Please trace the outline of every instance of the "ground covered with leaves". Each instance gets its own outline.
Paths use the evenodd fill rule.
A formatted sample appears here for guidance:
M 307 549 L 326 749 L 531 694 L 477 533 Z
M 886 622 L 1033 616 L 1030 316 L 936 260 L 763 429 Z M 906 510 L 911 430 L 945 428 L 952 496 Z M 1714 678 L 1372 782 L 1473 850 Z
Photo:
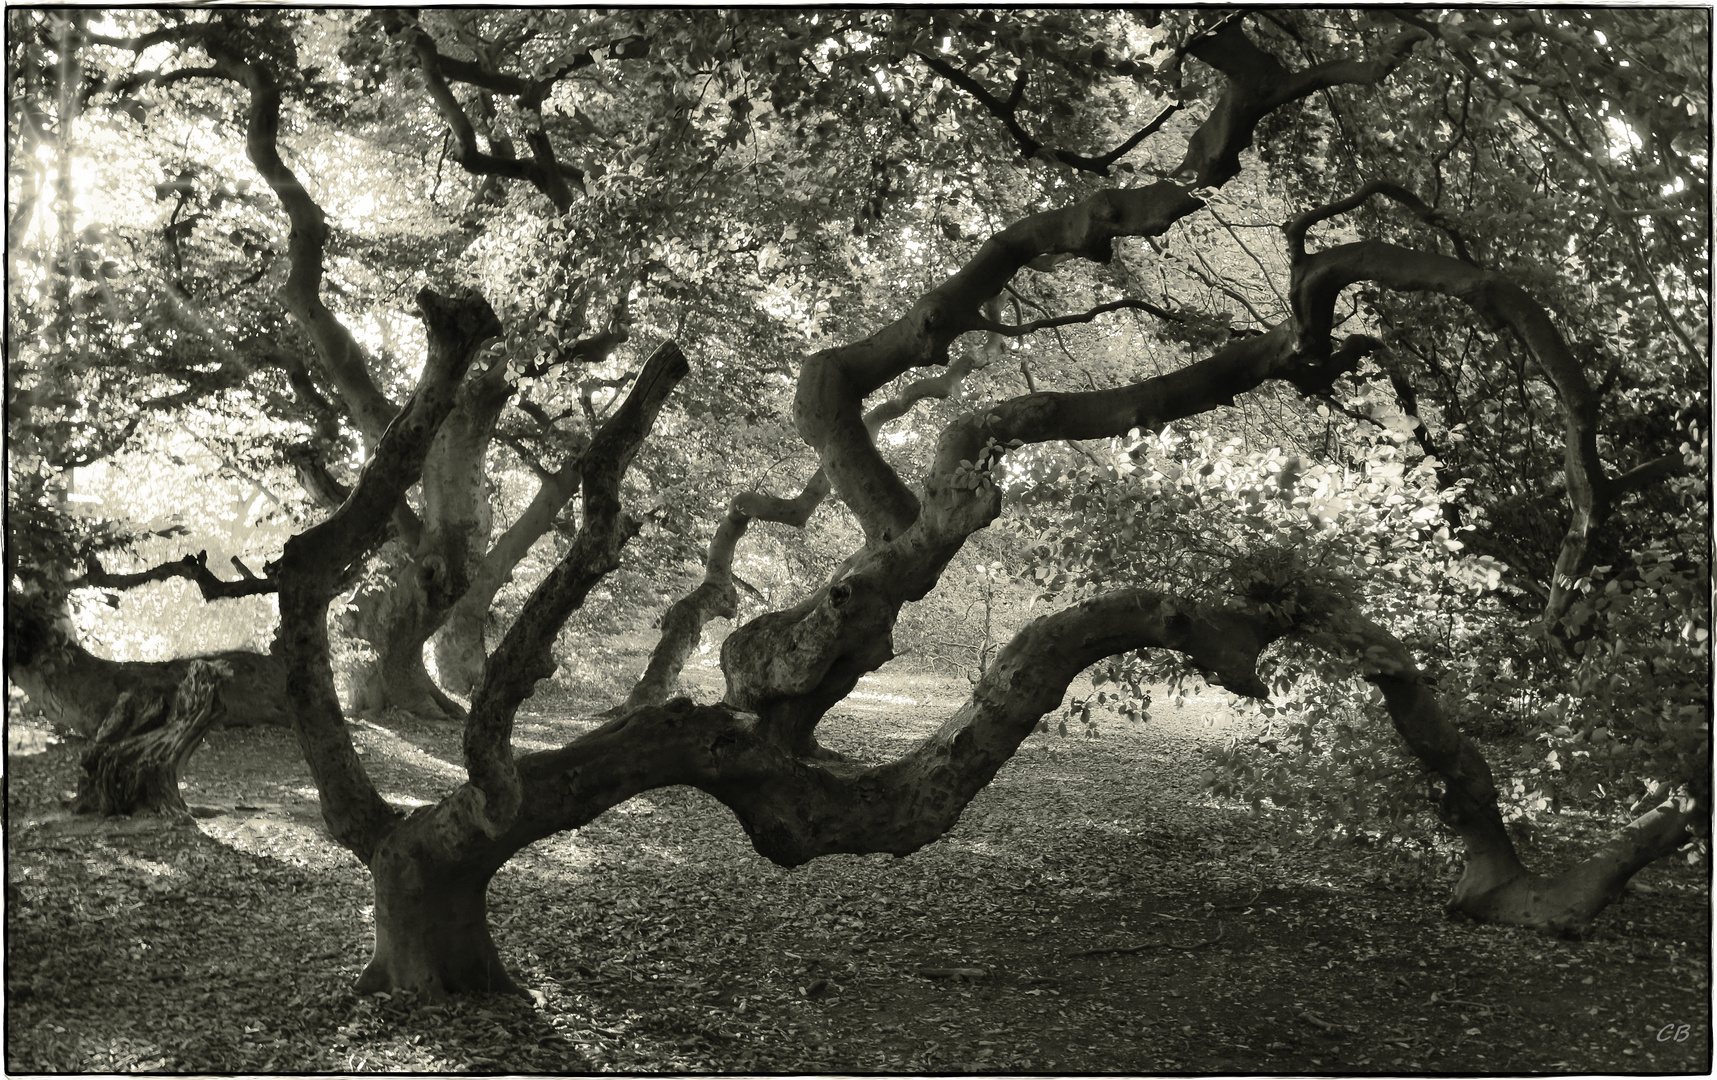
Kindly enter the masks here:
M 1235 732 L 1221 702 L 1160 709 L 1148 724 L 1106 723 L 1097 739 L 1034 735 L 947 837 L 912 857 L 834 857 L 786 871 L 754 854 L 732 816 L 701 792 L 671 788 L 634 799 L 580 831 L 536 844 L 505 867 L 489 891 L 497 944 L 534 1000 L 493 997 L 438 1006 L 351 991 L 373 935 L 370 887 L 361 865 L 327 839 L 292 735 L 273 729 L 215 731 L 186 771 L 190 823 L 69 821 L 56 805 L 74 788 L 80 746 L 12 713 L 7 746 L 6 1065 L 10 1072 L 646 1071 L 663 1072 L 1439 1072 L 1706 1073 L 1711 1065 L 1709 884 L 1703 868 L 1654 866 L 1583 942 L 1445 919 L 1446 867 L 1263 836 L 1254 822 L 1200 792 L 1202 752 Z M 932 678 L 888 674 L 867 679 L 824 729 L 831 746 L 879 758 L 904 750 L 955 706 L 960 688 Z M 378 786 L 401 802 L 430 801 L 460 779 L 458 731 L 395 715 L 353 725 Z M 523 749 L 557 744 L 590 726 L 578 701 L 538 695 L 518 723 Z

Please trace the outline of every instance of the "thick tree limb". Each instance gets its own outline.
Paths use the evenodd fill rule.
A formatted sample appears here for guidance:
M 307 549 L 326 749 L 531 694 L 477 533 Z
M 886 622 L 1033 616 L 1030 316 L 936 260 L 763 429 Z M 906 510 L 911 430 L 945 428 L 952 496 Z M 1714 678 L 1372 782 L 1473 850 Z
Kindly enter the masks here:
M 1670 454 L 1642 464 L 1609 481 L 1611 500 L 1619 499 L 1624 495 L 1685 472 L 1685 460 L 1681 454 Z
M 1172 176 L 1191 178 L 1198 187 L 1219 187 L 1240 172 L 1239 153 L 1249 145 L 1257 122 L 1280 106 L 1335 85 L 1369 85 L 1381 81 L 1406 59 L 1413 45 L 1429 36 L 1417 27 L 1395 38 L 1376 59 L 1365 60 L 1339 60 L 1326 62 L 1298 72 L 1291 72 L 1276 59 L 1253 43 L 1244 31 L 1242 18 L 1229 18 L 1187 47 L 1189 53 L 1227 76 L 1229 85 L 1207 119 L 1189 141 L 1185 157 Z
M 1000 653 L 963 708 L 908 755 L 883 765 L 866 766 L 793 757 L 750 716 L 726 706 L 697 707 L 682 699 L 620 716 L 566 747 L 520 758 L 519 773 L 529 793 L 518 820 L 482 862 L 505 861 L 499 853 L 578 825 L 637 792 L 673 783 L 690 783 L 716 796 L 736 812 L 758 851 L 781 865 L 797 865 L 827 853 L 910 852 L 942 835 L 1033 729 L 1041 716 L 1058 706 L 1072 677 L 1099 658 L 1141 647 L 1181 650 L 1232 690 L 1253 695 L 1267 692 L 1254 670 L 1258 653 L 1287 628 L 1241 613 L 1188 609 L 1157 593 L 1129 590 L 1075 606 L 1027 625 Z
M 130 691 L 122 693 L 96 735 L 95 743 L 82 757 L 79 790 L 70 807 L 73 812 L 109 816 L 125 814 L 185 812 L 178 782 L 180 770 L 225 710 L 217 691 L 234 674 L 230 666 L 219 661 L 192 660 L 182 681 L 164 696 L 139 696 Z
M 542 78 L 530 79 L 496 73 L 479 64 L 442 55 L 433 37 L 413 19 L 398 13 L 384 14 L 383 27 L 392 36 L 402 36 L 416 53 L 429 92 L 454 135 L 459 149 L 455 159 L 472 174 L 529 181 L 563 213 L 572 203 L 575 194 L 569 182 L 582 185 L 585 176 L 579 168 L 557 161 L 553 146 L 541 124 L 541 106 L 558 81 L 597 61 L 596 50 L 587 50 L 564 60 L 559 66 Z M 522 160 L 507 154 L 485 154 L 478 148 L 475 128 L 449 86 L 450 79 L 517 98 L 521 111 L 535 115 L 524 136 L 533 156 Z M 609 59 L 630 59 L 647 55 L 650 46 L 642 37 L 632 36 L 613 43 L 601 50 Z
M 1343 245 L 1312 255 L 1301 254 L 1294 262 L 1292 296 L 1300 348 L 1316 356 L 1332 325 L 1335 298 L 1346 286 L 1365 279 L 1396 290 L 1434 292 L 1463 300 L 1495 329 L 1509 328 L 1518 335 L 1554 389 L 1563 408 L 1565 429 L 1565 470 L 1572 516 L 1558 556 L 1545 613 L 1546 625 L 1553 628 L 1574 599 L 1573 583 L 1591 569 L 1591 534 L 1608 518 L 1615 495 L 1614 482 L 1607 477 L 1597 449 L 1599 399 L 1578 361 L 1542 307 L 1528 293 L 1503 276 L 1442 255 L 1416 252 L 1376 241 Z
M 802 528 L 831 490 L 825 471 L 818 469 L 797 496 L 784 498 L 753 491 L 735 497 L 711 539 L 705 559 L 705 574 L 701 583 L 669 608 L 662 618 L 662 633 L 644 672 L 617 711 L 623 712 L 642 705 L 663 702 L 675 687 L 686 660 L 701 641 L 703 628 L 715 617 L 735 618 L 739 608 L 732 566 L 738 544 L 754 519 Z M 977 350 L 968 350 L 952 362 L 942 375 L 917 379 L 866 412 L 864 423 L 873 437 L 886 424 L 906 414 L 917 402 L 927 399 L 945 399 L 952 395 L 971 371 L 987 366 L 990 358 Z
M 1140 188 L 1106 191 L 1073 206 L 1027 217 L 991 237 L 962 269 L 922 297 L 902 318 L 862 341 L 813 354 L 803 366 L 795 397 L 794 420 L 801 435 L 817 452 L 835 490 L 858 518 L 869 542 L 899 536 L 919 515 L 919 501 L 881 457 L 865 429 L 858 402 L 879 386 L 912 367 L 945 363 L 950 342 L 962 333 L 983 327 L 979 306 L 1002 291 L 1020 269 L 1049 257 L 1076 256 L 1107 263 L 1115 238 L 1160 236 L 1176 221 L 1205 205 L 1180 186 L 1166 181 Z M 1386 76 L 1425 35 L 1416 30 L 1399 37 L 1373 62 L 1336 61 L 1293 74 L 1251 42 L 1234 18 L 1192 46 L 1192 53 L 1227 75 L 1231 86 L 1192 138 L 1177 175 L 1191 175 L 1199 187 L 1217 187 L 1237 173 L 1239 153 L 1249 145 L 1258 120 L 1277 107 L 1333 84 L 1374 82 Z
M 1394 12 L 1396 18 L 1428 36 L 1436 36 L 1453 57 L 1474 77 L 1491 90 L 1498 100 L 1513 106 L 1542 134 L 1558 147 L 1568 159 L 1587 173 L 1606 213 L 1624 241 L 1642 279 L 1657 302 L 1657 310 L 1688 358 L 1699 365 L 1708 366 L 1709 361 L 1674 314 L 1646 260 L 1638 228 L 1617 203 L 1614 180 L 1604 168 L 1599 156 L 1584 151 L 1573 143 L 1521 95 L 1506 93 L 1494 70 L 1485 68 L 1469 52 L 1450 43 L 1435 23 L 1403 12 Z
M 416 298 L 428 330 L 428 356 L 417 389 L 377 442 L 348 498 L 329 518 L 288 540 L 282 558 L 266 569 L 280 587 L 279 651 L 288 668 L 288 694 L 295 715 L 293 724 L 322 798 L 324 817 L 335 839 L 368 865 L 381 839 L 396 825 L 399 814 L 382 799 L 363 769 L 347 732 L 329 663 L 327 608 L 345 569 L 367 555 L 382 541 L 394 508 L 417 480 L 432 440 L 455 403 L 460 382 L 480 346 L 502 330 L 489 304 L 475 297 L 448 300 L 425 288 Z
M 841 566 L 836 578 L 789 610 L 765 615 L 737 629 L 723 645 L 723 667 L 728 676 L 727 704 L 759 715 L 759 730 L 802 754 L 813 753 L 815 723 L 862 676 L 893 656 L 890 635 L 900 605 L 926 596 L 967 536 L 1000 513 L 1000 491 L 980 473 L 959 463 L 978 460 L 991 437 L 1003 444 L 1022 433 L 1051 439 L 1120 433 L 1154 417 L 1171 418 L 1219 405 L 1266 377 L 1286 378 L 1305 388 L 1323 385 L 1375 343 L 1356 337 L 1339 349 L 1303 355 L 1291 326 L 1232 344 L 1201 370 L 1178 374 L 1102 402 L 1073 395 L 1031 395 L 1032 407 L 1014 403 L 1012 417 L 970 417 L 950 427 L 919 493 L 909 490 L 881 456 L 863 422 L 859 403 L 866 394 L 914 366 L 946 364 L 949 344 L 963 332 L 984 328 L 983 306 L 1006 287 L 1019 270 L 1071 256 L 1107 262 L 1115 238 L 1157 236 L 1204 204 L 1187 190 L 1166 180 L 1146 187 L 1106 191 L 1069 207 L 1030 216 L 993 235 L 959 271 L 921 297 L 901 319 L 861 341 L 811 355 L 802 367 L 794 404 L 794 422 L 866 534 L 866 547 Z M 1354 74 L 1380 78 L 1404 56 L 1407 41 L 1364 71 L 1327 67 L 1289 78 L 1276 62 L 1255 63 L 1260 52 L 1236 28 L 1215 31 L 1202 48 L 1236 85 L 1195 135 L 1187 157 L 1202 175 L 1223 181 L 1222 162 L 1247 147 L 1266 100 L 1277 104 Z M 1270 70 L 1286 81 L 1272 84 Z
M 582 603 L 591 588 L 619 565 L 621 550 L 638 529 L 638 522 L 622 514 L 619 483 L 672 389 L 690 369 L 685 356 L 671 340 L 657 349 L 643 368 L 628 397 L 595 434 L 580 463 L 585 518 L 568 552 L 526 601 L 517 619 L 488 661 L 466 725 L 464 747 L 469 784 L 436 809 L 491 836 L 511 823 L 519 808 L 520 789 L 511 748 L 512 723 L 519 703 L 533 693 L 537 682 L 555 672 L 551 647 L 565 618 Z M 459 830 L 449 830 L 450 843 Z
M 648 55 L 650 47 L 646 38 L 634 35 L 619 39 L 595 50 L 589 50 L 567 57 L 562 64 L 540 80 L 532 80 L 491 70 L 476 62 L 440 55 L 437 61 L 446 78 L 498 93 L 521 97 L 543 94 L 557 82 L 583 68 L 596 63 L 598 50 L 611 60 L 639 59 Z
M 1360 657 L 1364 676 L 1381 690 L 1395 728 L 1420 762 L 1443 782 L 1438 815 L 1464 842 L 1467 860 L 1448 907 L 1480 920 L 1523 925 L 1567 935 L 1580 935 L 1640 868 L 1680 848 L 1709 818 L 1710 806 L 1692 793 L 1677 793 L 1618 832 L 1595 854 L 1554 878 L 1528 872 L 1516 853 L 1497 806 L 1497 792 L 1487 763 L 1475 745 L 1449 721 L 1406 647 L 1386 630 L 1351 610 L 1341 615 L 1341 630 L 1335 635 Z
M 1283 322 L 1262 335 L 1233 339 L 1208 358 L 1181 369 L 1126 386 L 1089 392 L 1038 392 L 994 404 L 950 422 L 939 441 L 932 471 L 947 478 L 959 473 L 961 461 L 975 461 L 989 440 L 1005 445 L 1016 439 L 1023 443 L 1115 437 L 1136 428 L 1154 432 L 1173 421 L 1234 404 L 1236 397 L 1274 378 L 1289 381 L 1308 393 L 1327 388 L 1332 379 L 1355 368 L 1360 357 L 1377 346 L 1376 340 L 1360 335 L 1352 336 L 1326 358 L 1307 357 L 1295 344 L 1292 324 Z
M 1380 180 L 1367 183 L 1348 197 L 1302 213 L 1282 227 L 1290 248 L 1291 259 L 1297 261 L 1305 256 L 1305 235 L 1313 225 L 1348 212 L 1365 203 L 1373 195 L 1382 195 L 1402 205 L 1423 222 L 1445 232 L 1450 238 L 1460 259 L 1477 267 L 1477 263 L 1470 255 L 1463 239 L 1450 225 L 1445 218 L 1408 189 L 1395 182 Z

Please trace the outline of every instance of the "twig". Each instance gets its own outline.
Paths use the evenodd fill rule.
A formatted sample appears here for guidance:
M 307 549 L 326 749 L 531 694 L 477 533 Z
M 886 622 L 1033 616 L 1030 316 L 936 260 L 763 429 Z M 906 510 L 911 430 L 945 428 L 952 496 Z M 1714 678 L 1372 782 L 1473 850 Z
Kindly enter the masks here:
M 1217 910 L 1241 910 L 1251 907 L 1261 895 L 1262 891 L 1262 887 L 1260 887 L 1249 900 L 1242 903 L 1222 906 L 1217 908 Z
M 113 918 L 139 909 L 144 906 L 141 902 L 128 907 L 119 909 L 100 915 L 91 917 L 85 921 L 89 922 L 102 921 L 109 918 Z

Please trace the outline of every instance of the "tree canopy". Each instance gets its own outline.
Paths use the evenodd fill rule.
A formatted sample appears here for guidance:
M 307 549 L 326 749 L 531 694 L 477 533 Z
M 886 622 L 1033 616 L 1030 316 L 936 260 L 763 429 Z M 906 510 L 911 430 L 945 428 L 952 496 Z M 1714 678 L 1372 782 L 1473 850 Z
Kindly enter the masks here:
M 834 852 L 910 852 L 938 837 L 1093 664 L 1094 704 L 1142 716 L 1151 688 L 1201 677 L 1255 703 L 1263 734 L 1214 761 L 1206 783 L 1325 835 L 1423 814 L 1421 773 L 1467 858 L 1451 904 L 1473 917 L 1579 933 L 1638 869 L 1703 837 L 1709 802 L 1709 77 L 1705 13 L 1688 9 L 485 10 L 16 10 L 10 17 L 8 665 L 30 696 L 93 735 L 125 685 L 175 686 L 186 670 L 95 657 L 89 600 L 183 578 L 213 607 L 273 597 L 278 625 L 255 627 L 228 692 L 266 687 L 314 772 L 327 826 L 375 875 L 378 942 L 363 987 L 455 991 L 512 985 L 483 924 L 486 883 L 514 852 L 650 788 L 689 783 L 727 804 L 762 854 L 788 866 Z M 949 592 L 979 589 L 986 614 L 970 700 L 924 743 L 891 762 L 854 761 L 820 745 L 817 727 L 862 677 L 892 660 Z M 573 614 L 598 601 L 660 622 L 659 643 L 601 728 L 561 748 L 516 753 L 515 711 L 557 667 L 556 638 Z M 351 744 L 345 716 L 393 707 L 463 723 L 466 781 L 410 816 L 383 798 Z M 1617 819 L 1607 844 L 1559 875 L 1529 873 L 1510 836 L 1566 802 Z M 728 619 L 719 703 L 674 697 L 680 671 L 714 619 Z M 1538 764 L 1498 786 L 1478 740 L 1533 746 Z M 93 512 L 78 489 L 105 468 L 131 493 Z M 140 480 L 170 467 L 183 479 L 145 502 Z

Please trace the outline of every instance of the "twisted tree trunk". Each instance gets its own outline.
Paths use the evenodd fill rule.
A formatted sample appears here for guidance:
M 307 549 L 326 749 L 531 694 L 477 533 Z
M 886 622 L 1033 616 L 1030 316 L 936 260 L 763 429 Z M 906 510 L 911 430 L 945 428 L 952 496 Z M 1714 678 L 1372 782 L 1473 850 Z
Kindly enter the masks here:
M 564 749 L 513 760 L 509 737 L 516 706 L 553 667 L 546 662 L 552 636 L 583 596 L 592 553 L 613 551 L 618 509 L 612 471 L 596 489 L 585 467 L 586 529 L 605 534 L 561 563 L 529 602 L 486 668 L 466 729 L 467 785 L 398 827 L 378 825 L 356 840 L 368 861 L 380 842 L 403 844 L 423 880 L 464 879 L 472 867 L 495 866 L 532 839 L 581 824 L 639 790 L 675 783 L 695 784 L 730 805 L 760 852 L 787 866 L 831 852 L 912 851 L 945 832 L 1084 667 L 1105 655 L 1149 645 L 1183 649 L 1239 692 L 1264 692 L 1253 670 L 1258 650 L 1282 629 L 1239 613 L 1192 611 L 1153 593 L 1124 593 L 1095 600 L 1029 626 L 991 665 L 965 709 L 901 760 L 870 769 L 841 762 L 817 747 L 814 728 L 829 707 L 892 656 L 890 633 L 901 605 L 926 595 L 966 538 L 1000 513 L 1000 491 L 968 465 L 995 443 L 1112 435 L 1203 411 L 1267 380 L 1307 374 L 1289 330 L 1239 342 L 1210 360 L 1122 393 L 1036 394 L 966 417 L 949 427 L 918 493 L 909 489 L 878 453 L 861 404 L 867 395 L 915 366 L 947 366 L 949 347 L 965 331 L 991 329 L 989 303 L 1018 271 L 1071 254 L 1105 261 L 1116 237 L 1158 235 L 1203 204 L 1178 184 L 1163 183 L 1106 193 L 1066 209 L 1034 215 L 990 239 L 966 267 L 921 299 L 906 316 L 863 341 L 814 354 L 803 365 L 795 402 L 796 427 L 819 456 L 822 476 L 859 519 L 867 541 L 825 584 L 791 609 L 759 617 L 729 636 L 721 658 L 728 685 L 723 705 L 700 708 L 682 700 L 632 709 Z M 1401 42 L 1378 64 L 1325 65 L 1274 80 L 1255 71 L 1257 50 L 1235 31 L 1198 46 L 1198 53 L 1235 80 L 1189 148 L 1183 170 L 1213 185 L 1225 181 L 1259 118 L 1272 107 L 1338 82 L 1375 82 L 1406 54 Z M 388 933 L 389 956 L 378 956 L 377 984 L 397 973 L 476 969 L 449 956 L 486 956 L 473 928 L 454 944 L 401 925 Z M 432 954 L 407 963 L 395 955 L 406 941 Z
M 415 816 L 388 836 L 378 848 L 369 866 L 375 887 L 375 951 L 355 987 L 359 995 L 409 986 L 430 1001 L 461 993 L 524 993 L 505 970 L 486 922 L 486 887 L 500 864 L 450 867 L 441 864 L 433 839 L 414 826 Z
M 69 807 L 75 813 L 105 816 L 140 813 L 170 813 L 187 809 L 178 787 L 179 770 L 221 714 L 222 706 L 216 690 L 233 672 L 220 662 L 192 661 L 182 682 L 167 696 L 123 692 L 97 734 L 95 745 L 83 755 L 79 790 Z

